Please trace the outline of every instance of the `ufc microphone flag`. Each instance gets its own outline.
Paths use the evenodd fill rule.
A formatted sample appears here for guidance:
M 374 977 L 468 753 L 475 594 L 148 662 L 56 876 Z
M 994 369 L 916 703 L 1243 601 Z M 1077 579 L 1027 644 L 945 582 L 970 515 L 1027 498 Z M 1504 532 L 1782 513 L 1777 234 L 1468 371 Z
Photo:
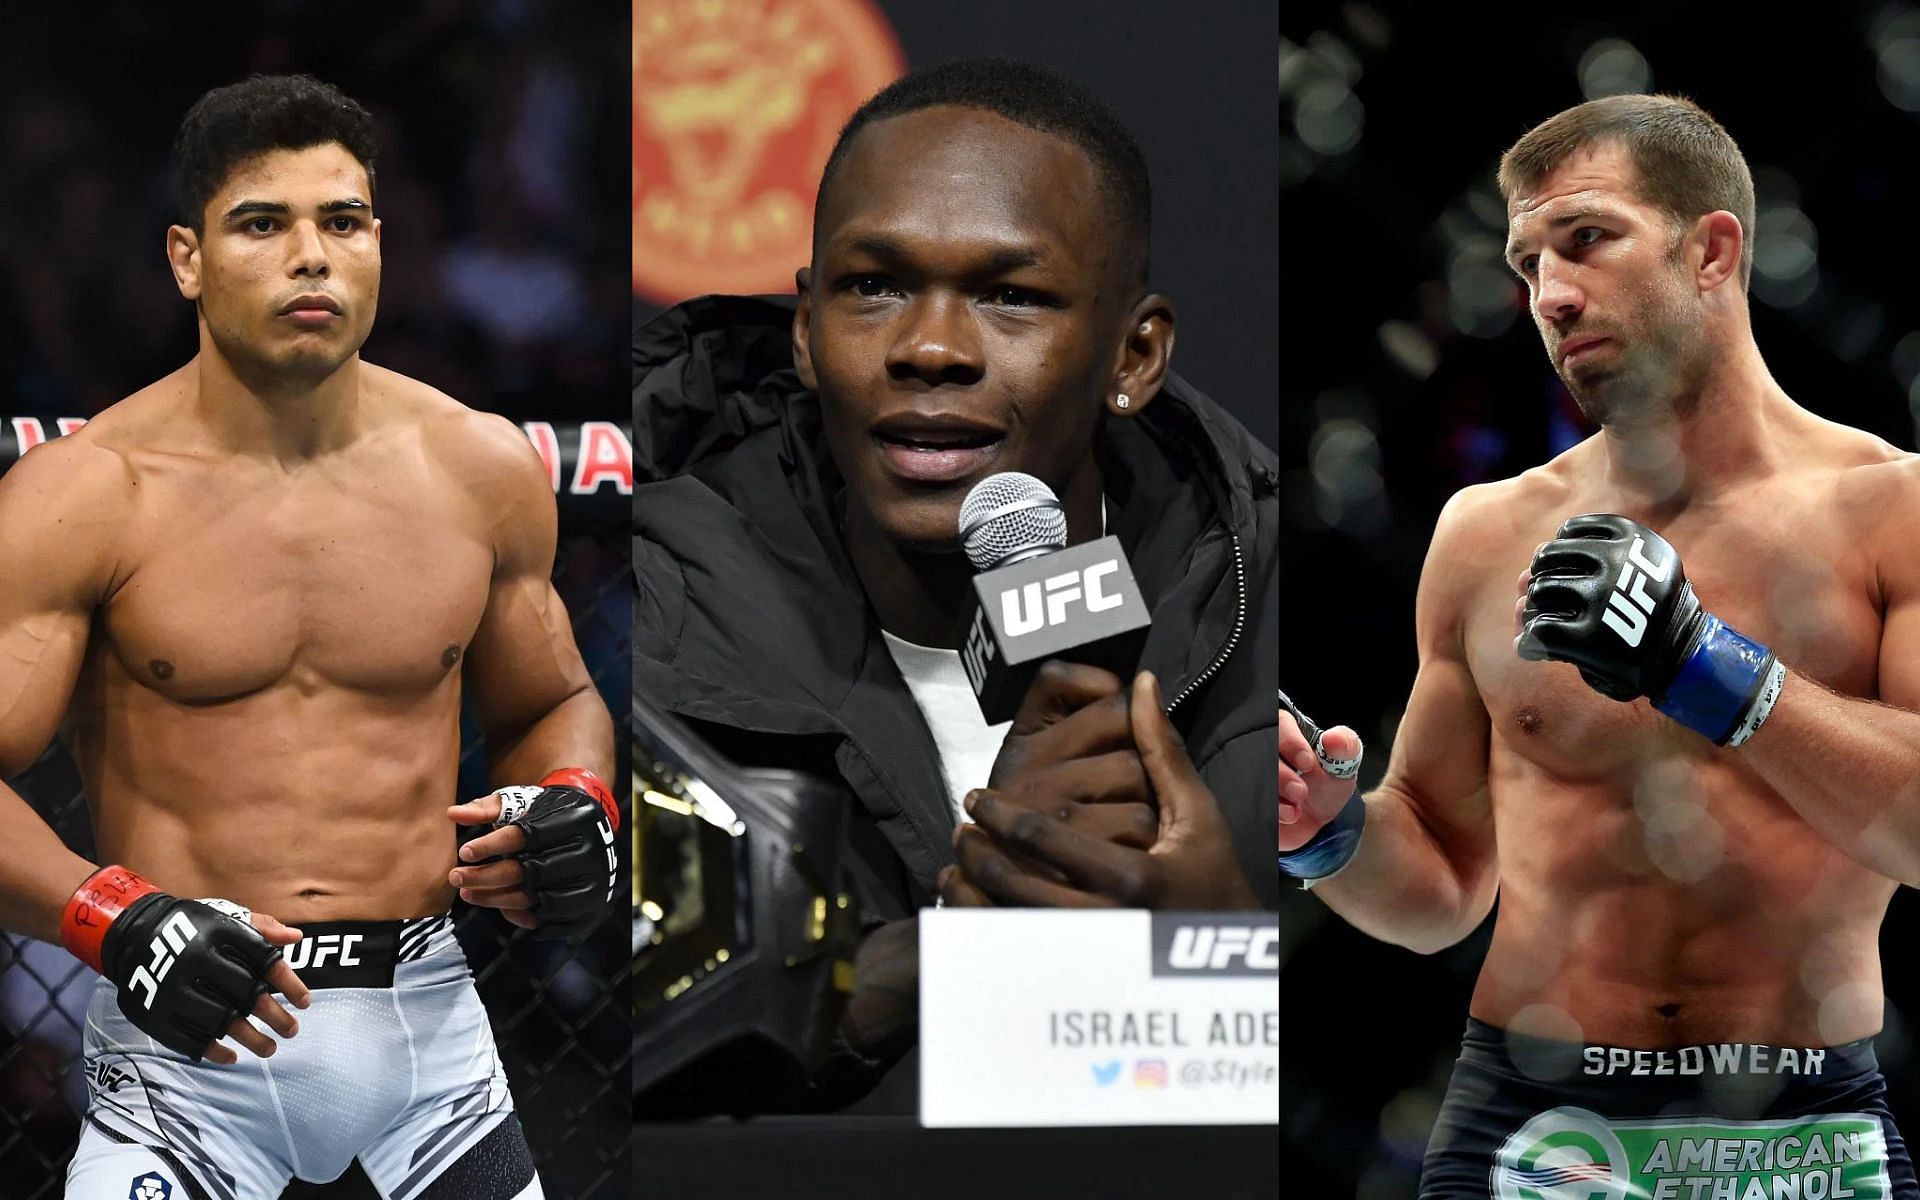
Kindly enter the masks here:
M 1124 679 L 1133 675 L 1151 619 L 1117 537 L 1107 536 L 1096 540 L 977 574 L 960 658 L 988 723 L 1011 720 L 1041 663 L 1053 657 L 1105 668 Z

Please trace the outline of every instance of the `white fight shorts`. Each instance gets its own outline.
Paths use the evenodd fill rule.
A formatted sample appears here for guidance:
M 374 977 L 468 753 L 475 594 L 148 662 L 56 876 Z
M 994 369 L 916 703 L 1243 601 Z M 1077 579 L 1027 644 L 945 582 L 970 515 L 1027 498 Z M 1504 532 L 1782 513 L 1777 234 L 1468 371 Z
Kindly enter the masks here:
M 400 921 L 305 923 L 303 941 L 287 949 L 287 959 L 313 991 L 312 1006 L 298 1015 L 300 1031 L 264 1060 L 242 1050 L 237 1064 L 194 1063 L 158 1045 L 121 1016 L 111 983 L 101 979 L 89 1007 L 83 1050 L 91 1101 L 65 1187 L 68 1200 L 276 1200 L 292 1178 L 321 1184 L 339 1178 L 356 1160 L 386 1200 L 538 1200 L 542 1195 L 481 1001 L 448 916 Z

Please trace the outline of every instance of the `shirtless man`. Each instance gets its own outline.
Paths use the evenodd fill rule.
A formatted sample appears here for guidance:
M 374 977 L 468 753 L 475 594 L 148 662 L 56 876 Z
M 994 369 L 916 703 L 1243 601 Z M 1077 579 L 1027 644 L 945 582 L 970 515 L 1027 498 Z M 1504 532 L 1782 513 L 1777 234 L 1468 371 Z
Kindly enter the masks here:
M 1426 953 L 1454 944 L 1501 904 L 1462 1050 L 1426 1156 L 1422 1197 L 1920 1196 L 1871 1051 L 1883 1017 L 1877 930 L 1895 886 L 1920 880 L 1920 586 L 1920 463 L 1883 442 L 1800 409 L 1770 376 L 1752 339 L 1747 297 L 1754 205 L 1747 165 L 1726 132 L 1688 101 L 1625 95 L 1577 106 L 1529 131 L 1501 161 L 1512 265 L 1525 282 L 1546 351 L 1601 433 L 1521 477 L 1460 492 L 1438 520 L 1415 611 L 1420 668 L 1382 785 L 1363 799 L 1320 767 L 1290 718 L 1282 717 L 1282 864 L 1361 930 Z M 1351 730 L 1328 732 L 1335 757 L 1355 751 Z
M 173 1194 L 218 1200 L 277 1197 L 291 1178 L 330 1181 L 357 1160 L 384 1196 L 538 1197 L 541 1193 L 477 994 L 446 915 L 455 892 L 550 935 L 577 936 L 599 919 L 612 892 L 613 800 L 592 773 L 611 771 L 611 719 L 591 686 L 549 576 L 556 543 L 556 507 L 540 460 L 514 427 L 358 357 L 374 317 L 381 271 L 370 117 L 335 89 L 305 77 L 269 77 L 211 91 L 187 114 L 174 150 L 183 222 L 168 230 L 167 252 L 179 290 L 198 309 L 199 352 L 186 366 L 108 409 L 80 431 L 32 450 L 0 480 L 0 775 L 29 764 L 63 723 L 85 782 L 104 869 L 71 854 L 15 793 L 0 786 L 0 924 L 66 946 L 103 973 L 84 1032 L 92 1100 L 65 1194 L 85 1200 Z M 454 807 L 463 680 L 487 740 L 494 782 L 524 785 Z M 455 859 L 457 826 L 495 824 L 502 826 L 470 842 Z M 255 1058 L 215 1042 L 223 1031 Z M 297 1023 L 271 990 L 305 1012 Z

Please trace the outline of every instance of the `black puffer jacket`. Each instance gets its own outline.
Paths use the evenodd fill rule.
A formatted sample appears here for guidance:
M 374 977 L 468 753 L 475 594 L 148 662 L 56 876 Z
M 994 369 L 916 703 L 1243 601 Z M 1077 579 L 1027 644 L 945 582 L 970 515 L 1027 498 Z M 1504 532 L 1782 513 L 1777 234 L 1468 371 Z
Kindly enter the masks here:
M 935 873 L 950 861 L 953 818 L 931 733 L 888 653 L 837 531 L 843 485 L 823 445 L 818 399 L 795 378 L 790 345 L 791 300 L 711 296 L 679 305 L 636 333 L 634 556 L 639 598 L 635 635 L 635 687 L 747 761 L 827 771 L 849 784 L 865 811 L 855 816 L 857 873 L 868 920 L 905 916 L 933 899 Z M 1275 456 L 1205 396 L 1175 376 L 1137 419 L 1107 421 L 1099 443 L 1109 527 L 1125 549 L 1154 619 L 1141 664 L 1158 675 L 1190 754 L 1225 812 L 1252 888 L 1270 908 L 1279 903 L 1276 867 L 1277 469 Z

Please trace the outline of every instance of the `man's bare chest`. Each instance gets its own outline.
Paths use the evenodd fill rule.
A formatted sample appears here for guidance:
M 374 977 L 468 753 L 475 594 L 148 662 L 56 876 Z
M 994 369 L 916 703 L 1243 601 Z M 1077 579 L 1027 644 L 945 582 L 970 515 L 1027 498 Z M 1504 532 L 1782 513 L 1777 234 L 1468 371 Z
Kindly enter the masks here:
M 214 476 L 150 477 L 120 559 L 120 583 L 101 609 L 96 626 L 125 671 L 146 686 L 183 703 L 239 697 L 285 681 L 400 694 L 434 687 L 456 669 L 484 611 L 494 558 L 485 528 L 445 489 L 374 485 L 364 479 L 319 478 L 278 486 Z
M 1848 695 L 1876 696 L 1882 618 L 1875 596 L 1871 551 L 1819 514 L 1774 510 L 1733 520 L 1678 522 L 1658 530 L 1674 544 L 1702 605 L 1742 632 L 1772 647 L 1789 668 Z M 1559 777 L 1571 779 L 1592 778 L 1705 746 L 1640 701 L 1625 705 L 1596 693 L 1566 664 L 1524 662 L 1513 649 L 1515 581 L 1540 541 L 1552 537 L 1558 521 L 1551 521 L 1533 538 L 1511 545 L 1504 561 L 1484 571 L 1462 625 L 1468 661 L 1491 720 L 1496 741 Z

